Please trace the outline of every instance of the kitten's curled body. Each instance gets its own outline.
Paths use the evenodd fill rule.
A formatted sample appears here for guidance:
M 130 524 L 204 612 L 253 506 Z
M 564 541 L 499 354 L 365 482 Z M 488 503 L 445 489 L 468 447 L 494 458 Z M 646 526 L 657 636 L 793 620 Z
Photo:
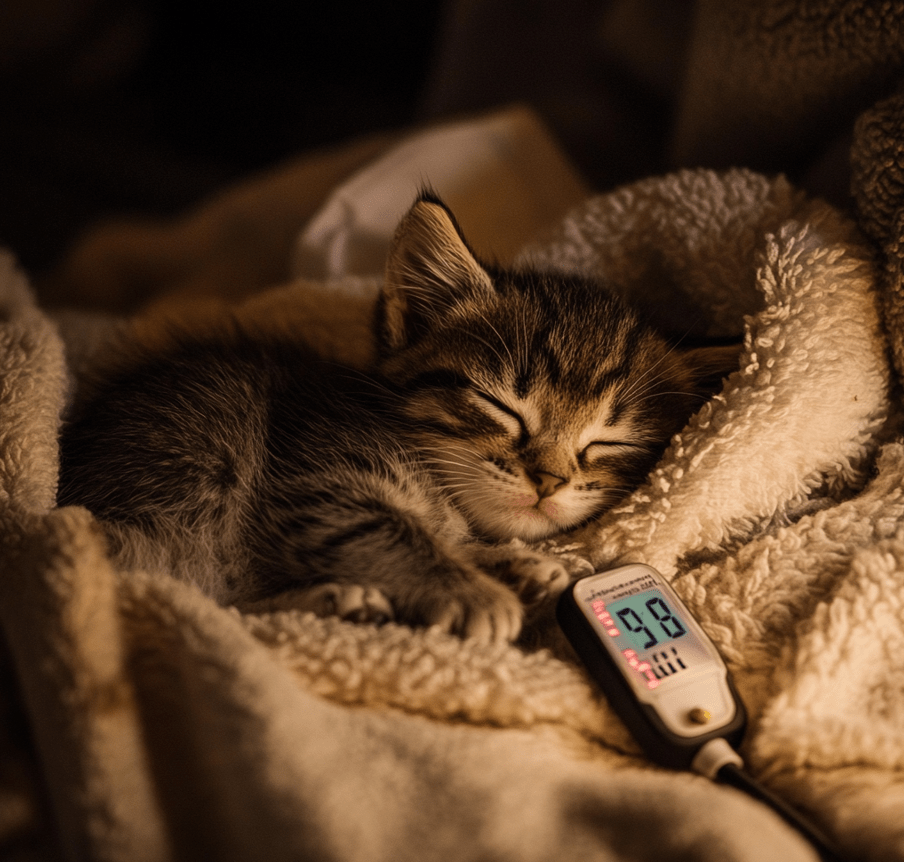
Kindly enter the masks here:
M 498 270 L 478 263 L 442 202 L 424 193 L 402 222 L 392 246 L 377 316 L 378 367 L 367 374 L 324 361 L 303 343 L 250 336 L 236 326 L 220 337 L 183 337 L 169 351 L 147 357 L 103 386 L 63 433 L 60 504 L 84 504 L 102 521 L 121 565 L 162 569 L 191 580 L 222 603 L 267 602 L 361 619 L 394 618 L 487 639 L 513 640 L 522 624 L 519 594 L 537 596 L 565 586 L 562 568 L 527 550 L 498 549 L 493 540 L 537 540 L 575 527 L 603 512 L 639 482 L 698 402 L 699 380 L 737 361 L 730 350 L 676 351 L 611 294 L 586 279 L 534 272 Z

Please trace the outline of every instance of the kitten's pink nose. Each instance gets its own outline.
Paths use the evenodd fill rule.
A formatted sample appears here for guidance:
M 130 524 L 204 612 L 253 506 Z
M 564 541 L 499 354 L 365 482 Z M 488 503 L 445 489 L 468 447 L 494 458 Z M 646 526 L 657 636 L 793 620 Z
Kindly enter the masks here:
M 546 472 L 539 471 L 529 474 L 530 479 L 536 484 L 539 500 L 551 496 L 558 488 L 567 483 L 568 479 Z

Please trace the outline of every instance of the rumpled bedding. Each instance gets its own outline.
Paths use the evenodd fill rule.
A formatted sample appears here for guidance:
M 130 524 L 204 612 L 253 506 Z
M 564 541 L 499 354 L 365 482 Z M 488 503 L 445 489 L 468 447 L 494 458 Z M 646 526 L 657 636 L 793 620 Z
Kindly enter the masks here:
M 125 338 L 152 333 L 161 308 L 130 321 L 71 312 L 52 316 L 37 307 L 24 276 L 7 255 L 0 280 L 2 303 L 2 555 L 0 609 L 5 645 L 4 712 L 29 734 L 4 737 L 0 838 L 36 858 L 159 860 L 178 858 L 356 860 L 585 859 L 808 860 L 813 850 L 770 811 L 729 788 L 652 766 L 561 643 L 549 607 L 529 623 L 525 645 L 489 646 L 399 625 L 358 625 L 289 611 L 244 616 L 163 573 L 122 574 L 110 563 L 92 515 L 79 508 L 54 509 L 58 417 Z M 742 170 L 697 170 L 656 177 L 602 196 L 581 196 L 524 246 L 519 261 L 598 275 L 682 333 L 744 336 L 738 368 L 678 435 L 647 482 L 596 524 L 548 545 L 575 576 L 630 559 L 651 563 L 670 579 L 728 659 L 752 721 L 741 753 L 760 780 L 809 813 L 854 859 L 904 859 L 903 737 L 904 679 L 904 446 L 891 394 L 896 380 L 879 306 L 897 307 L 871 251 L 850 220 L 778 179 Z M 380 274 L 333 274 L 319 281 L 303 275 L 233 306 L 231 311 L 261 329 L 292 326 L 330 355 L 361 364 L 368 358 L 367 321 Z M 519 110 L 493 119 L 526 145 L 543 130 Z M 356 188 L 387 181 L 380 170 L 355 177 Z
M 304 164 L 258 179 L 163 230 L 117 229 L 85 244 L 74 270 L 110 275 L 109 308 L 122 307 L 123 274 L 176 273 L 138 317 L 42 309 L 10 253 L 0 260 L 0 854 L 9 859 L 164 860 L 176 859 L 449 860 L 814 860 L 814 851 L 769 810 L 733 790 L 652 766 L 562 644 L 548 606 L 529 622 L 524 644 L 492 647 L 398 625 L 358 625 L 291 612 L 244 616 L 161 572 L 122 574 L 109 562 L 98 526 L 82 508 L 54 508 L 59 423 L 67 408 L 130 338 L 153 344 L 171 318 L 198 327 L 227 310 L 261 332 L 291 330 L 337 359 L 363 365 L 369 358 L 368 318 L 380 279 L 374 268 L 399 212 L 376 212 L 369 200 L 404 208 L 424 178 L 455 203 L 464 230 L 487 252 L 498 234 L 501 257 L 598 275 L 678 335 L 743 337 L 737 369 L 677 436 L 647 481 L 597 523 L 548 545 L 574 576 L 629 560 L 648 562 L 668 577 L 726 657 L 751 717 L 741 754 L 759 780 L 813 817 L 851 860 L 904 861 L 904 464 L 900 388 L 904 365 L 904 100 L 893 93 L 862 114 L 852 133 L 853 210 L 844 214 L 778 178 L 740 169 L 678 171 L 592 197 L 532 115 L 520 109 L 446 129 L 474 143 L 419 169 L 425 136 L 366 143 L 317 169 L 334 172 L 329 194 L 307 188 Z M 694 45 L 715 30 L 724 42 L 727 19 L 704 2 Z M 685 142 L 707 124 L 685 109 Z M 767 21 L 775 40 L 790 17 Z M 235 274 L 257 273 L 244 294 Z M 701 106 L 704 90 L 691 88 L 688 104 Z M 699 82 L 708 67 L 701 59 L 690 80 Z

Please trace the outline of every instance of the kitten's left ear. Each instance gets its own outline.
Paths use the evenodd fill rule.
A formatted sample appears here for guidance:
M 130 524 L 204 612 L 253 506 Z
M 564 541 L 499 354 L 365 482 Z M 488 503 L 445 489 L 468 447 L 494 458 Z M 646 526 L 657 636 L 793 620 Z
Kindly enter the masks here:
M 423 192 L 401 221 L 392 241 L 387 261 L 385 280 L 378 307 L 378 326 L 382 349 L 394 351 L 414 342 L 452 307 L 468 297 L 487 296 L 494 291 L 492 279 L 470 250 L 452 214 L 440 200 L 428 192 Z
M 704 346 L 691 348 L 682 353 L 682 360 L 692 376 L 694 389 L 701 394 L 716 393 L 721 387 L 723 378 L 738 370 L 741 345 L 740 340 L 735 343 Z

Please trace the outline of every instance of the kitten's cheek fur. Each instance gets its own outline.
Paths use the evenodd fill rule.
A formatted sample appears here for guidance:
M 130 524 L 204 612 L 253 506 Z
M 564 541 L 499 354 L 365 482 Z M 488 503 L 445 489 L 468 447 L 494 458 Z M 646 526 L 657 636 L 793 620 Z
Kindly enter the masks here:
M 570 500 L 567 492 L 538 500 L 536 492 L 526 490 L 519 492 L 507 490 L 496 498 L 480 507 L 463 503 L 462 507 L 476 529 L 489 538 L 503 540 L 517 538 L 529 541 L 537 541 L 566 531 L 582 523 L 592 512 Z

